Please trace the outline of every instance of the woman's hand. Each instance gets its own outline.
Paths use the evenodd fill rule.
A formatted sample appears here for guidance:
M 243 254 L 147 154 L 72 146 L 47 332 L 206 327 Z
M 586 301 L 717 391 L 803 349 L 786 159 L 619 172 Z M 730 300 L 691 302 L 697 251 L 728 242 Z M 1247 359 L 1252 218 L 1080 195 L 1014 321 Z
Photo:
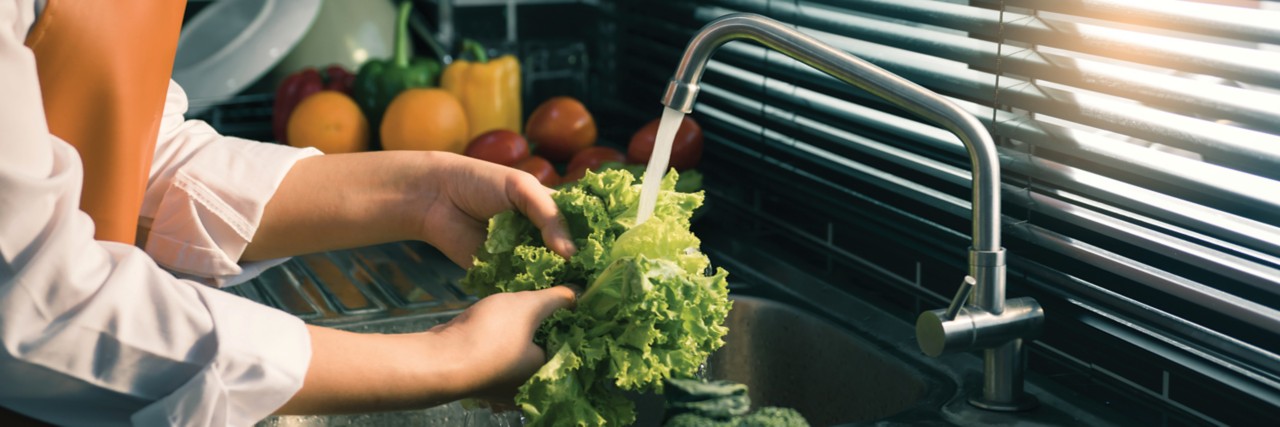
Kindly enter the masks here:
M 473 255 L 486 238 L 488 218 L 500 212 L 516 208 L 538 226 L 548 247 L 563 257 L 573 255 L 573 244 L 548 188 L 523 171 L 446 152 L 383 151 L 310 157 L 297 162 L 287 175 L 266 207 L 259 226 L 241 257 L 245 261 L 259 260 L 412 239 L 423 240 L 438 248 L 453 261 L 464 268 L 471 265 Z
M 427 174 L 420 183 L 423 187 L 416 191 L 427 197 L 422 201 L 425 208 L 422 219 L 421 239 L 436 247 L 457 264 L 465 268 L 471 267 L 473 255 L 486 238 L 488 221 L 493 215 L 507 210 L 516 209 L 530 219 L 540 230 L 548 248 L 565 257 L 572 255 L 574 248 L 563 219 L 550 195 L 553 190 L 543 186 L 530 174 L 513 168 L 449 153 L 435 152 L 429 162 Z
M 482 299 L 449 322 L 421 333 L 388 335 L 354 333 L 309 325 L 312 341 L 312 358 L 302 387 L 276 414 L 314 414 L 347 413 L 424 408 L 467 397 L 509 400 L 516 388 L 536 372 L 547 360 L 543 350 L 531 342 L 533 334 L 544 319 L 558 309 L 572 307 L 576 293 L 565 285 L 542 290 L 497 294 Z
M 459 381 L 476 392 L 470 396 L 483 398 L 498 403 L 509 402 L 514 396 L 516 389 L 541 368 L 548 361 L 545 351 L 533 342 L 533 335 L 544 319 L 558 309 L 573 307 L 577 291 L 567 286 L 557 286 L 545 290 L 494 294 L 481 300 L 450 321 L 432 329 L 427 333 L 462 350 L 459 355 L 467 359 L 466 363 L 473 365 Z

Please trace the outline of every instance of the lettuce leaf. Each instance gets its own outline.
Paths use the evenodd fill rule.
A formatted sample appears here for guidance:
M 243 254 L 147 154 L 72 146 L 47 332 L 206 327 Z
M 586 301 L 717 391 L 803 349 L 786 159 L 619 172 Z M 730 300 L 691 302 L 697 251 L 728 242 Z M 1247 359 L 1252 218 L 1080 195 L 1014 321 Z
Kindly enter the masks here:
M 703 194 L 674 192 L 679 176 L 674 170 L 664 178 L 653 218 L 636 227 L 635 222 L 640 189 L 632 174 L 622 170 L 606 170 L 599 173 L 589 172 L 573 186 L 552 195 L 564 216 L 579 251 L 567 261 L 546 249 L 536 228 L 524 217 L 510 211 L 496 216 L 489 222 L 489 234 L 461 285 L 477 295 L 540 289 L 563 283 L 587 284 L 575 310 L 560 310 L 543 322 L 536 339 L 550 354 L 549 362 L 521 387 L 516 399 L 531 426 L 582 426 L 627 425 L 635 421 L 634 406 L 622 391 L 662 391 L 664 378 L 692 378 L 711 352 L 723 345 L 724 322 L 730 308 L 725 270 L 706 275 L 711 262 L 699 249 L 700 241 L 689 229 L 691 214 L 703 202 Z
M 679 174 L 678 180 L 675 182 L 674 190 L 678 192 L 691 193 L 701 191 L 703 178 L 701 173 L 696 169 L 688 169 Z M 619 169 L 629 171 L 634 177 L 639 177 L 643 176 L 645 169 L 645 165 L 641 164 L 628 164 L 620 162 L 606 162 L 601 164 L 600 169 L 604 170 Z

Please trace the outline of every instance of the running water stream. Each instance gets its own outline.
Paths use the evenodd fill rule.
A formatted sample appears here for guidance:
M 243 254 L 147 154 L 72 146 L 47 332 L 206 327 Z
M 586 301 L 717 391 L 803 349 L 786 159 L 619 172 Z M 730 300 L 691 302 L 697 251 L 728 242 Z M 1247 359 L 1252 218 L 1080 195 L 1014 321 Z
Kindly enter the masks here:
M 651 154 L 642 179 L 642 189 L 639 204 L 636 225 L 641 224 L 652 216 L 659 190 L 659 186 L 668 168 L 674 137 L 686 113 L 665 106 L 655 138 L 653 151 Z

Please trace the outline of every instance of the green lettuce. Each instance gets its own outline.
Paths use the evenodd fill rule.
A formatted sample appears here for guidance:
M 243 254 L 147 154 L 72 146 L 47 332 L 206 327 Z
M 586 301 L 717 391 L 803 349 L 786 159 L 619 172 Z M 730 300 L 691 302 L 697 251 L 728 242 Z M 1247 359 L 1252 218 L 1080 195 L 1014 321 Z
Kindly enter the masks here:
M 640 188 L 632 174 L 622 170 L 606 170 L 599 173 L 589 172 L 573 186 L 561 189 L 552 196 L 562 212 L 579 251 L 567 261 L 546 248 L 536 227 L 525 217 L 509 211 L 491 218 L 488 237 L 462 283 L 465 289 L 478 295 L 539 289 L 565 283 L 587 284 L 574 310 L 559 310 L 543 323 L 536 338 L 550 356 L 548 363 L 520 388 L 516 401 L 532 426 L 575 426 L 628 425 L 635 421 L 634 406 L 623 391 L 661 392 L 666 378 L 693 378 L 711 352 L 723 345 L 724 322 L 730 308 L 725 270 L 717 268 L 708 276 L 710 261 L 699 249 L 700 241 L 689 229 L 691 214 L 703 201 L 703 192 L 684 193 L 673 190 L 680 176 L 672 170 L 664 179 L 652 219 L 635 226 Z
M 680 173 L 674 187 L 675 191 L 680 192 L 691 193 L 701 191 L 703 178 L 701 173 L 696 169 L 689 169 Z M 628 164 L 620 162 L 606 162 L 601 164 L 600 169 L 602 170 L 621 169 L 629 172 L 636 177 L 642 177 L 645 170 L 645 165 L 641 164 Z

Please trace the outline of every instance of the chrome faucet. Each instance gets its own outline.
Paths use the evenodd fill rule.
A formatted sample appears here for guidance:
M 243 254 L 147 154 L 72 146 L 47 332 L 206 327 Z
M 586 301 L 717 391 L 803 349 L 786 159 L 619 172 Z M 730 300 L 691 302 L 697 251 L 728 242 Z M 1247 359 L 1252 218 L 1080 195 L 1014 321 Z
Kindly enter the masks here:
M 1024 341 L 1039 335 L 1043 321 L 1043 311 L 1033 298 L 1024 297 L 1005 301 L 1005 251 L 1001 246 L 1000 171 L 996 147 L 989 134 L 975 118 L 939 95 L 896 75 L 771 19 L 756 14 L 736 13 L 721 17 L 705 25 L 689 42 L 662 99 L 663 105 L 687 114 L 692 112 L 700 79 L 713 52 L 727 42 L 740 39 L 751 40 L 787 55 L 845 82 L 860 88 L 942 126 L 959 137 L 966 148 L 972 165 L 972 245 L 969 249 L 969 273 L 949 308 L 924 312 L 917 319 L 917 341 L 922 351 L 933 358 L 948 352 L 984 349 L 984 382 L 982 392 L 969 399 L 972 404 L 985 409 L 1005 411 L 1028 410 L 1038 405 L 1037 399 L 1022 390 L 1026 359 Z M 967 304 L 971 293 L 975 304 Z

